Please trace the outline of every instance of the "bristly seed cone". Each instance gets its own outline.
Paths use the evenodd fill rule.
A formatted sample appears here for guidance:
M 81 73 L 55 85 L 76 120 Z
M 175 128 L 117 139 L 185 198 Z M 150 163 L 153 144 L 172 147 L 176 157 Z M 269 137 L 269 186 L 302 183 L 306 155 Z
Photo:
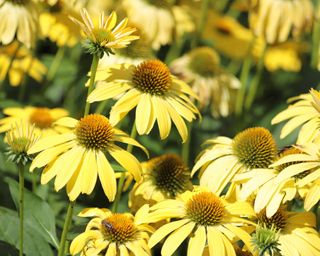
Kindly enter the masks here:
M 258 221 L 260 225 L 264 225 L 268 228 L 275 227 L 276 231 L 284 229 L 286 225 L 287 219 L 286 213 L 282 209 L 278 209 L 278 210 L 272 217 L 268 218 L 266 215 L 266 210 L 264 209 L 259 213 L 257 215 Z
M 124 243 L 128 241 L 134 240 L 137 230 L 133 221 L 130 217 L 124 214 L 118 213 L 116 213 L 107 218 L 103 220 L 101 224 L 102 224 L 104 235 L 105 235 L 107 240 L 114 242 L 120 243 Z
M 238 158 L 240 162 L 244 164 L 248 168 L 267 168 L 275 159 L 277 153 L 277 149 L 276 144 L 273 138 L 271 133 L 266 129 L 261 127 L 256 127 L 254 128 L 249 128 L 237 134 L 234 139 L 232 147 L 234 153 Z
M 186 208 L 187 216 L 199 225 L 206 226 L 213 226 L 219 224 L 223 218 L 225 213 L 225 209 L 222 201 L 214 193 L 210 192 L 200 192 L 192 197 L 187 203 Z
M 97 149 L 102 150 L 106 148 L 110 142 L 114 133 L 113 128 L 109 121 L 106 117 L 99 114 L 90 114 L 80 119 L 80 120 L 75 129 L 75 133 L 77 137 L 79 144 L 89 149 Z
M 132 77 L 133 83 L 136 88 L 142 92 L 147 93 L 154 95 L 162 95 L 170 89 L 172 82 L 171 74 L 169 68 L 162 62 L 158 60 L 147 60 L 138 65 L 134 71 Z
M 31 114 L 29 120 L 29 121 L 37 127 L 41 129 L 46 129 L 51 127 L 53 122 L 53 119 L 48 109 L 46 108 L 36 108 Z
M 152 165 L 152 171 L 151 175 L 153 176 L 156 187 L 160 189 L 164 193 L 168 195 L 168 197 L 173 198 L 178 194 L 186 191 L 192 189 L 192 184 L 190 178 L 190 172 L 189 170 L 180 157 L 174 154 L 168 154 L 155 158 L 150 161 Z

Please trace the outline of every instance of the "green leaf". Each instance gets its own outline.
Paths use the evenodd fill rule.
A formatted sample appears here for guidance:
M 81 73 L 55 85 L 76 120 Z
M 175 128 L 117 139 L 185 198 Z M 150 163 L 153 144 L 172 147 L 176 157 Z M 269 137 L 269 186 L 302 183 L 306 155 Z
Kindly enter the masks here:
M 58 249 L 58 240 L 56 234 L 55 222 L 55 218 L 54 213 L 49 204 L 42 199 L 25 188 L 24 193 L 24 208 L 25 220 L 31 224 L 32 224 L 34 228 L 38 235 L 43 237 L 46 241 Z M 19 184 L 14 180 L 9 178 L 5 178 L 5 182 L 8 183 L 10 192 L 13 200 L 17 208 L 19 208 Z
M 19 218 L 17 212 L 4 207 L 0 207 L 0 240 L 5 242 L 19 249 Z M 32 223 L 25 221 L 24 224 L 24 253 L 28 256 L 53 256 L 53 254 L 50 245 L 42 237 L 38 235 Z

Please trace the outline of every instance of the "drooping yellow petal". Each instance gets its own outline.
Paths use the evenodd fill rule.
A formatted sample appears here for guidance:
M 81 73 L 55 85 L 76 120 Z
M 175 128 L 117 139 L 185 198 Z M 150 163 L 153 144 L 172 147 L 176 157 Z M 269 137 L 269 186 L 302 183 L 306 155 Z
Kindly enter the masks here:
M 98 239 L 102 237 L 102 235 L 99 231 L 93 230 L 91 230 L 83 233 L 77 236 L 72 242 L 70 248 L 70 252 L 73 256 L 74 255 L 78 253 L 83 249 L 87 242 L 91 239 Z
M 167 109 L 166 105 L 163 101 L 162 99 L 157 96 L 152 96 L 152 98 L 151 100 L 153 104 L 153 107 L 157 121 L 159 129 L 161 139 L 163 139 L 167 138 L 170 132 L 171 128 L 171 121 L 170 116 Z
M 190 239 L 189 241 L 188 248 L 187 256 L 202 255 L 206 242 L 206 231 L 204 226 L 199 226 L 196 230 L 194 234 Z
M 224 243 L 222 239 L 222 235 L 215 227 L 209 226 L 208 228 L 207 226 L 207 231 L 208 241 L 210 256 L 212 255 L 219 256 L 223 256 L 227 255 L 225 253 Z
M 109 245 L 106 253 L 105 256 L 117 256 L 117 248 L 116 243 L 112 242 L 114 243 L 110 243 Z
M 131 251 L 132 251 L 135 256 L 149 256 L 149 255 L 145 250 L 144 251 L 140 245 L 134 242 L 128 242 L 127 244 L 126 242 L 126 247 Z
M 97 153 L 93 150 L 87 150 L 85 153 L 82 165 L 82 170 L 81 168 L 82 176 L 82 193 L 91 194 L 95 186 L 97 178 L 98 173 L 97 160 L 97 156 L 96 158 Z

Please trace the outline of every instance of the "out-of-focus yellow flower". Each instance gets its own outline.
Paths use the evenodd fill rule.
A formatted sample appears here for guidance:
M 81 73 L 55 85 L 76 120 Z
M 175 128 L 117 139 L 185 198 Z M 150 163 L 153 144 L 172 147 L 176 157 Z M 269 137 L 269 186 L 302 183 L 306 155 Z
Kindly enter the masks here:
M 14 41 L 15 38 L 29 48 L 34 45 L 36 37 L 38 36 L 38 13 L 36 4 L 31 0 L 0 0 L 0 19 L 1 23 L 0 28 L 0 43 L 5 45 L 9 44 Z
M 225 117 L 232 113 L 235 105 L 235 99 L 237 90 L 240 88 L 240 81 L 234 76 L 223 71 L 219 65 L 220 60 L 219 56 L 212 48 L 206 47 L 199 47 L 172 62 L 171 67 L 174 73 L 180 76 L 185 81 L 192 86 L 192 88 L 199 98 L 199 108 L 202 109 L 205 107 L 210 106 L 212 115 L 216 117 L 221 116 Z
M 257 37 L 263 37 L 269 45 L 270 44 L 286 41 L 291 34 L 296 37 L 310 28 L 313 21 L 313 5 L 311 0 L 296 0 L 292 1 L 274 0 L 251 0 L 251 8 L 249 12 L 250 16 L 249 15 L 250 26 Z
M 276 144 L 271 134 L 267 129 L 260 127 L 255 127 L 253 128 L 249 128 L 239 133 L 232 139 L 221 136 L 207 141 L 208 148 L 203 151 L 198 158 L 192 172 L 192 176 L 197 170 L 201 169 L 200 185 L 207 186 L 210 190 L 219 195 L 222 192 L 229 182 L 231 182 L 235 175 L 239 173 L 244 173 L 257 168 L 267 168 L 275 160 L 277 152 Z
M 172 256 L 177 249 L 184 240 L 188 239 L 188 255 L 202 255 L 207 242 L 209 249 L 209 256 L 220 255 L 235 255 L 235 250 L 232 243 L 237 238 L 241 240 L 250 248 L 252 248 L 250 234 L 246 231 L 245 227 L 249 227 L 254 224 L 246 218 L 254 216 L 253 209 L 249 203 L 243 202 L 230 203 L 203 188 L 199 188 L 193 192 L 189 191 L 182 194 L 175 199 L 169 199 L 158 203 L 150 208 L 150 213 L 146 219 L 150 222 L 155 222 L 169 218 L 175 219 L 156 230 L 154 234 L 151 236 L 148 244 L 152 248 L 166 237 L 161 251 L 161 255 Z
M 80 253 L 81 256 L 94 256 L 101 255 L 115 256 L 119 255 L 128 256 L 151 256 L 151 252 L 147 244 L 149 238 L 149 234 L 153 232 L 153 228 L 144 222 L 150 208 L 146 205 L 137 212 L 135 216 L 129 213 L 113 213 L 109 210 L 104 208 L 88 208 L 83 210 L 78 216 L 83 217 L 91 217 L 85 231 L 76 237 L 71 243 L 70 250 L 71 256 Z
M 15 86 L 19 86 L 21 83 L 25 75 L 27 74 L 34 79 L 39 82 L 41 82 L 43 78 L 47 71 L 46 66 L 41 63 L 40 60 L 32 56 L 32 55 L 25 47 L 21 45 L 17 42 L 13 42 L 11 45 L 5 46 L 0 47 L 0 80 L 4 80 L 8 75 L 10 85 Z M 11 67 L 9 66 L 11 62 Z
M 99 23 L 100 24 L 96 25 L 90 16 L 86 9 L 82 9 L 81 14 L 83 22 L 73 17 L 70 17 L 72 21 L 73 21 L 80 26 L 86 37 L 86 39 L 84 47 L 92 54 L 97 54 L 101 58 L 104 53 L 113 53 L 113 50 L 116 49 L 124 48 L 134 40 L 138 40 L 140 36 L 132 35 L 136 30 L 135 28 L 127 27 L 128 20 L 127 18 L 123 19 L 116 27 L 117 17 L 116 12 L 112 12 L 107 19 L 103 11 L 100 14 Z
M 63 117 L 67 116 L 69 112 L 64 109 L 60 108 L 55 108 L 51 109 L 44 107 L 33 107 L 29 107 L 19 108 L 20 107 L 10 108 L 4 108 L 3 113 L 8 116 L 0 120 L 0 132 L 5 132 L 11 130 L 12 126 L 16 123 L 24 122 L 34 125 L 34 132 L 42 137 L 59 134 L 59 133 L 64 131 L 65 129 L 54 125 L 54 122 Z
M 150 205 L 160 202 L 166 199 L 174 199 L 178 195 L 188 190 L 192 190 L 193 187 L 190 176 L 190 171 L 180 157 L 174 154 L 166 154 L 161 156 L 153 158 L 146 162 L 142 163 L 142 173 L 143 177 L 140 183 L 136 183 L 130 194 L 129 206 L 131 210 L 135 211 L 147 202 Z
M 90 114 L 79 120 L 68 117 L 61 118 L 55 124 L 69 128 L 71 130 L 62 134 L 49 136 L 38 141 L 28 152 L 30 154 L 38 153 L 30 167 L 30 172 L 37 168 L 46 167 L 43 172 L 41 178 L 41 183 L 45 184 L 55 177 L 55 188 L 57 191 L 66 186 L 67 191 L 70 201 L 74 201 L 81 193 L 91 194 L 96 183 L 97 177 L 99 177 L 101 183 L 105 194 L 111 202 L 114 200 L 116 193 L 116 180 L 113 168 L 106 157 L 106 153 L 110 154 L 121 166 L 132 174 L 135 180 L 139 181 L 141 177 L 141 166 L 137 159 L 130 153 L 115 144 L 115 142 L 120 142 L 133 145 L 141 148 L 145 150 L 143 146 L 123 132 L 113 127 L 107 118 L 98 114 Z
M 289 107 L 278 114 L 272 119 L 271 123 L 276 124 L 288 120 L 288 121 L 283 127 L 281 131 L 280 138 L 284 138 L 297 128 L 301 125 L 301 127 L 297 141 L 297 144 L 304 144 L 308 142 L 312 142 L 319 137 L 319 128 L 320 106 L 320 93 L 314 89 L 310 89 L 310 93 L 297 96 L 292 98 L 287 101 L 292 104 L 288 106 Z
M 120 95 L 119 99 L 113 107 L 110 113 L 110 122 L 115 125 L 128 114 L 128 112 L 136 107 L 136 116 L 135 120 L 136 128 L 139 134 L 149 134 L 157 119 L 161 139 L 167 138 L 171 130 L 171 126 L 172 120 L 175 125 L 183 141 L 186 141 L 188 134 L 184 119 L 190 122 L 194 119 L 199 112 L 188 96 L 197 97 L 189 86 L 184 82 L 172 75 L 166 65 L 162 62 L 158 60 L 148 60 L 136 66 L 123 64 L 121 65 L 115 65 L 97 72 L 96 80 L 98 80 L 97 86 L 89 96 L 87 100 L 89 103 L 106 100 Z
M 305 192 L 306 186 L 299 186 L 300 180 L 304 178 L 309 173 L 303 173 L 291 176 L 277 183 L 278 177 L 285 168 L 293 164 L 302 163 L 301 159 L 306 159 L 306 157 L 302 155 L 303 151 L 294 147 L 289 147 L 280 152 L 277 161 L 273 162 L 273 167 L 256 169 L 236 175 L 233 181 L 242 184 L 239 194 L 239 200 L 246 200 L 251 196 L 255 196 L 254 205 L 255 212 L 259 212 L 265 208 L 267 217 L 270 217 L 275 214 L 282 204 L 292 200 L 295 196 L 305 197 Z M 290 160 L 283 160 L 285 156 L 290 156 Z M 281 163 L 285 161 L 284 165 Z
M 259 224 L 265 227 L 270 230 L 272 229 L 278 233 L 278 245 L 277 247 L 280 251 L 282 256 L 303 255 L 320 255 L 320 239 L 318 233 L 315 228 L 316 226 L 316 218 L 314 214 L 310 212 L 290 212 L 283 209 L 279 209 L 272 217 L 268 218 L 266 214 L 265 210 L 261 211 L 257 216 Z
M 40 21 L 39 19 L 40 26 L 43 36 L 48 37 L 51 41 L 55 42 L 60 47 L 66 46 L 71 47 L 80 41 L 80 36 L 81 38 L 80 32 L 76 24 L 70 20 L 69 15 L 72 15 L 73 17 L 77 17 L 77 14 L 75 10 L 71 8 L 69 8 L 64 5 L 63 4 L 61 8 L 58 3 L 56 7 L 52 7 L 53 11 L 43 12 L 40 15 Z

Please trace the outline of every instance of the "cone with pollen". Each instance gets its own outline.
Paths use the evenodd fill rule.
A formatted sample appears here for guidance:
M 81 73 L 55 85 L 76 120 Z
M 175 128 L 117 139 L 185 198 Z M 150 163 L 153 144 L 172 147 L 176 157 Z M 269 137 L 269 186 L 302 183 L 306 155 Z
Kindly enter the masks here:
M 51 109 L 43 107 L 30 107 L 20 108 L 7 108 L 3 110 L 3 113 L 8 116 L 0 120 L 0 132 L 4 132 L 10 130 L 12 126 L 16 123 L 21 123 L 19 122 L 28 123 L 34 126 L 34 132 L 42 137 L 44 137 L 57 134 L 62 133 L 68 129 L 55 125 L 54 122 L 63 117 L 67 116 L 68 112 L 64 109 L 60 108 L 55 108 Z
M 183 241 L 188 239 L 188 256 L 197 255 L 202 255 L 207 242 L 209 249 L 209 256 L 222 255 L 235 255 L 235 250 L 233 246 L 231 237 L 236 237 L 243 241 L 248 248 L 252 248 L 250 235 L 243 229 L 238 226 L 246 227 L 250 226 L 254 223 L 247 219 L 254 215 L 253 210 L 249 204 L 245 202 L 238 202 L 231 204 L 204 188 L 197 188 L 192 192 L 188 191 L 182 194 L 175 199 L 169 199 L 158 203 L 150 208 L 150 213 L 147 219 L 151 222 L 155 222 L 169 218 L 176 219 L 156 230 L 149 240 L 149 245 L 151 248 L 161 241 L 162 239 L 166 237 L 160 254 L 164 256 L 169 256 L 173 255 Z M 246 220 L 240 216 L 246 216 Z
M 71 243 L 70 250 L 71 255 L 75 255 L 81 252 L 81 255 L 91 256 L 102 255 L 113 255 L 111 256 L 122 255 L 151 256 L 151 252 L 147 245 L 147 242 L 149 235 L 153 230 L 150 226 L 146 224 L 144 220 L 149 210 L 148 206 L 143 206 L 137 213 L 135 217 L 128 213 L 112 213 L 107 209 L 91 208 L 85 209 L 78 215 L 81 217 L 93 217 L 87 226 L 85 232 L 77 236 Z
M 142 168 L 143 178 L 140 183 L 136 184 L 130 193 L 129 197 L 130 197 L 129 205 L 131 210 L 135 211 L 147 202 L 150 206 L 151 205 L 169 198 L 174 199 L 178 195 L 188 190 L 192 190 L 193 187 L 190 176 L 190 171 L 180 157 L 175 154 L 166 154 L 161 156 L 153 158 L 146 162 L 142 163 Z
M 41 182 L 43 185 L 55 177 L 55 188 L 57 191 L 66 186 L 68 196 L 71 201 L 75 200 L 81 193 L 90 194 L 93 190 L 98 176 L 104 191 L 109 200 L 113 202 L 116 192 L 116 181 L 114 171 L 108 160 L 109 155 L 125 169 L 131 173 L 136 180 L 140 180 L 141 176 L 141 166 L 137 159 L 130 153 L 116 145 L 115 142 L 120 142 L 136 146 L 146 151 L 143 146 L 123 132 L 113 127 L 107 118 L 98 114 L 90 114 L 79 120 L 68 117 L 62 118 L 57 121 L 56 125 L 68 128 L 68 132 L 58 135 L 49 136 L 40 140 L 33 146 L 29 149 L 28 153 L 38 153 L 31 165 L 30 171 L 39 168 L 45 167 L 41 177 Z
M 272 233 L 277 232 L 278 237 L 277 242 L 278 243 L 276 247 L 280 250 L 282 256 L 303 255 L 320 255 L 320 239 L 317 232 L 314 228 L 316 224 L 316 219 L 314 214 L 310 212 L 287 212 L 284 208 L 280 208 L 273 216 L 268 218 L 264 209 L 257 215 L 259 226 L 264 227 L 264 229 L 269 229 Z M 253 239 L 252 241 L 256 247 L 261 247 L 261 245 L 258 241 L 262 239 Z
M 281 175 L 282 171 L 291 166 L 289 165 L 303 163 L 299 161 L 303 156 L 303 151 L 296 147 L 293 146 L 287 147 L 279 152 L 274 162 L 267 168 L 261 168 L 253 169 L 250 171 L 236 175 L 233 181 L 237 184 L 241 184 L 241 187 L 239 195 L 239 200 L 246 200 L 251 197 L 255 197 L 254 208 L 257 213 L 266 207 L 266 214 L 268 218 L 274 215 L 282 204 L 292 200 L 297 196 L 304 197 L 305 191 L 305 187 L 299 187 L 297 182 L 309 174 L 309 172 L 307 171 L 285 179 L 280 182 L 277 182 L 278 176 Z
M 210 146 L 201 153 L 192 171 L 192 176 L 197 170 L 201 169 L 200 185 L 209 186 L 209 189 L 219 195 L 227 185 L 227 184 L 233 180 L 236 174 L 242 173 L 246 173 L 255 168 L 267 168 L 275 160 L 277 152 L 276 144 L 271 134 L 267 129 L 260 127 L 256 127 L 254 128 L 249 128 L 239 133 L 232 139 L 225 137 L 219 137 L 207 141 L 206 144 Z
M 167 138 L 171 129 L 171 123 L 174 123 L 183 141 L 187 139 L 188 133 L 184 118 L 189 122 L 193 121 L 199 113 L 197 109 L 188 96 L 198 98 L 187 84 L 181 81 L 171 74 L 167 66 L 162 62 L 158 60 L 147 60 L 138 65 L 124 64 L 111 66 L 97 72 L 96 80 L 98 80 L 97 87 L 89 96 L 87 100 L 89 103 L 106 100 L 118 96 L 118 100 L 111 110 L 110 115 L 110 122 L 114 125 L 126 116 L 130 111 L 136 107 L 135 116 L 136 129 L 140 135 L 145 134 L 149 134 L 155 123 L 157 121 L 161 139 Z

